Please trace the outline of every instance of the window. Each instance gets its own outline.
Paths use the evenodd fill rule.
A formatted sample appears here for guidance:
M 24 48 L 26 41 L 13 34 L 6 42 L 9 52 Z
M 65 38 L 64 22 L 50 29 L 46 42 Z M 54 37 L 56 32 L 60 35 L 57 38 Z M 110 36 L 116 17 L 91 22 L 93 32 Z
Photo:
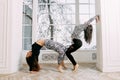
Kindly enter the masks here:
M 82 23 L 95 15 L 95 0 L 78 0 L 78 3 L 76 2 L 77 0 L 34 0 L 32 3 L 32 0 L 24 0 L 24 4 L 23 17 L 23 48 L 24 50 L 28 50 L 31 48 L 32 40 L 32 39 L 36 40 L 42 38 L 46 38 L 51 39 L 55 41 L 57 41 L 65 45 L 67 45 L 71 44 L 71 34 L 76 24 L 78 24 Z M 93 39 L 91 45 L 86 44 L 83 38 L 82 36 L 83 45 L 81 49 L 85 50 L 88 49 L 96 49 L 96 43 L 95 30 L 93 34 Z M 94 25 L 94 31 L 95 29 L 95 22 L 91 23 Z M 31 26 L 34 24 L 36 24 L 36 26 Z M 37 19 L 34 21 L 35 17 Z M 34 34 L 35 34 L 35 36 L 31 36 Z M 83 34 L 80 35 L 83 36 Z M 32 11 L 35 10 L 37 11 Z M 32 31 L 35 30 L 34 32 Z M 35 1 L 35 3 L 33 2 Z M 37 8 L 36 6 L 37 4 Z M 29 18 L 28 16 L 29 14 Z M 33 14 L 33 18 L 32 16 Z
M 38 17 L 37 15 L 38 21 L 37 33 L 38 37 L 37 35 L 38 40 L 40 38 L 46 38 L 51 39 L 55 41 L 57 41 L 65 45 L 71 44 L 70 43 L 70 35 L 72 31 L 70 30 L 73 30 L 73 26 L 75 25 L 75 0 L 67 0 L 69 1 L 65 0 L 66 1 L 62 0 L 50 0 L 42 1 L 44 0 L 39 0 L 38 3 L 38 15 L 37 13 Z
M 24 0 L 23 5 L 23 31 L 22 29 L 23 33 L 22 31 L 23 35 L 22 37 L 23 41 L 22 39 L 23 45 L 23 50 L 27 50 L 31 49 L 32 39 L 32 0 Z
M 84 23 L 84 22 L 94 16 L 95 16 L 95 0 L 79 0 L 79 17 L 80 23 Z M 96 50 L 96 25 L 94 20 L 91 24 L 93 25 L 93 32 L 92 36 L 93 36 L 91 44 L 87 44 L 84 39 L 83 37 L 83 33 L 81 34 L 82 38 L 81 37 L 83 44 L 81 48 L 81 49 L 86 50 Z

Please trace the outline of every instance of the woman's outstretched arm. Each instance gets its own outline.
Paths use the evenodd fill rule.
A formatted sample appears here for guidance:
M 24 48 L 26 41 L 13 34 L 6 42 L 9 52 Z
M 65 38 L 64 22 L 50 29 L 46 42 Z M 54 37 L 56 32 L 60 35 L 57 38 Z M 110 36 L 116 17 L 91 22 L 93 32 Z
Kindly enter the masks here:
M 100 19 L 99 20 L 99 15 L 97 15 L 93 17 L 89 19 L 89 20 L 84 23 L 84 25 L 88 26 L 93 20 L 96 20 L 97 23 Z

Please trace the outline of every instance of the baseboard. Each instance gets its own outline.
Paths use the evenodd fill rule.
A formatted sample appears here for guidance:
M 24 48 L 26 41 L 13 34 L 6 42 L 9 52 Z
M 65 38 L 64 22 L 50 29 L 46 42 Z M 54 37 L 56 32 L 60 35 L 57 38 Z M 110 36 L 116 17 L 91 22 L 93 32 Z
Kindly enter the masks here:
M 120 72 L 120 65 L 112 66 L 113 65 L 109 65 L 107 66 L 103 66 L 102 72 Z

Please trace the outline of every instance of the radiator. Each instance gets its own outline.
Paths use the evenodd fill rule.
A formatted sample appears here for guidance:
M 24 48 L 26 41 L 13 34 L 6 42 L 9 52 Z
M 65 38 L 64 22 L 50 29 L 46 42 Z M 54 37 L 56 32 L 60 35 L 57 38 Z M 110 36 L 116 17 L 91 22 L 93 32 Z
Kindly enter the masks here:
M 73 53 L 72 54 L 75 60 L 80 63 L 95 63 L 96 61 L 96 50 L 79 50 Z M 39 59 L 39 63 L 57 63 L 57 58 L 59 54 L 57 52 L 50 50 L 41 50 L 40 52 Z M 25 58 L 27 51 L 23 51 L 22 53 L 21 60 L 22 65 L 24 63 L 25 65 L 26 61 Z M 65 61 L 64 59 L 65 63 L 69 63 L 70 62 L 68 58 L 65 56 Z

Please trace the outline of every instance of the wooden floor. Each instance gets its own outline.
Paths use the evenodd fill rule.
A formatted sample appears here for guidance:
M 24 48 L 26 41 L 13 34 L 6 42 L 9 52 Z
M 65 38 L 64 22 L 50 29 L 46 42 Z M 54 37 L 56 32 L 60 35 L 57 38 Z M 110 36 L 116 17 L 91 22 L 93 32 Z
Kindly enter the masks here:
M 55 68 L 57 68 L 57 64 L 42 64 L 41 67 L 42 68 L 39 72 L 34 74 L 30 74 L 28 70 L 28 66 L 24 65 L 21 69 L 21 70 L 17 72 L 12 74 L 0 75 L 0 80 L 120 80 L 120 72 L 116 73 L 103 73 L 97 70 L 95 64 L 78 64 L 80 65 L 78 71 L 76 72 L 72 72 L 72 64 L 66 64 L 67 68 L 63 73 L 57 72 L 59 71 Z

